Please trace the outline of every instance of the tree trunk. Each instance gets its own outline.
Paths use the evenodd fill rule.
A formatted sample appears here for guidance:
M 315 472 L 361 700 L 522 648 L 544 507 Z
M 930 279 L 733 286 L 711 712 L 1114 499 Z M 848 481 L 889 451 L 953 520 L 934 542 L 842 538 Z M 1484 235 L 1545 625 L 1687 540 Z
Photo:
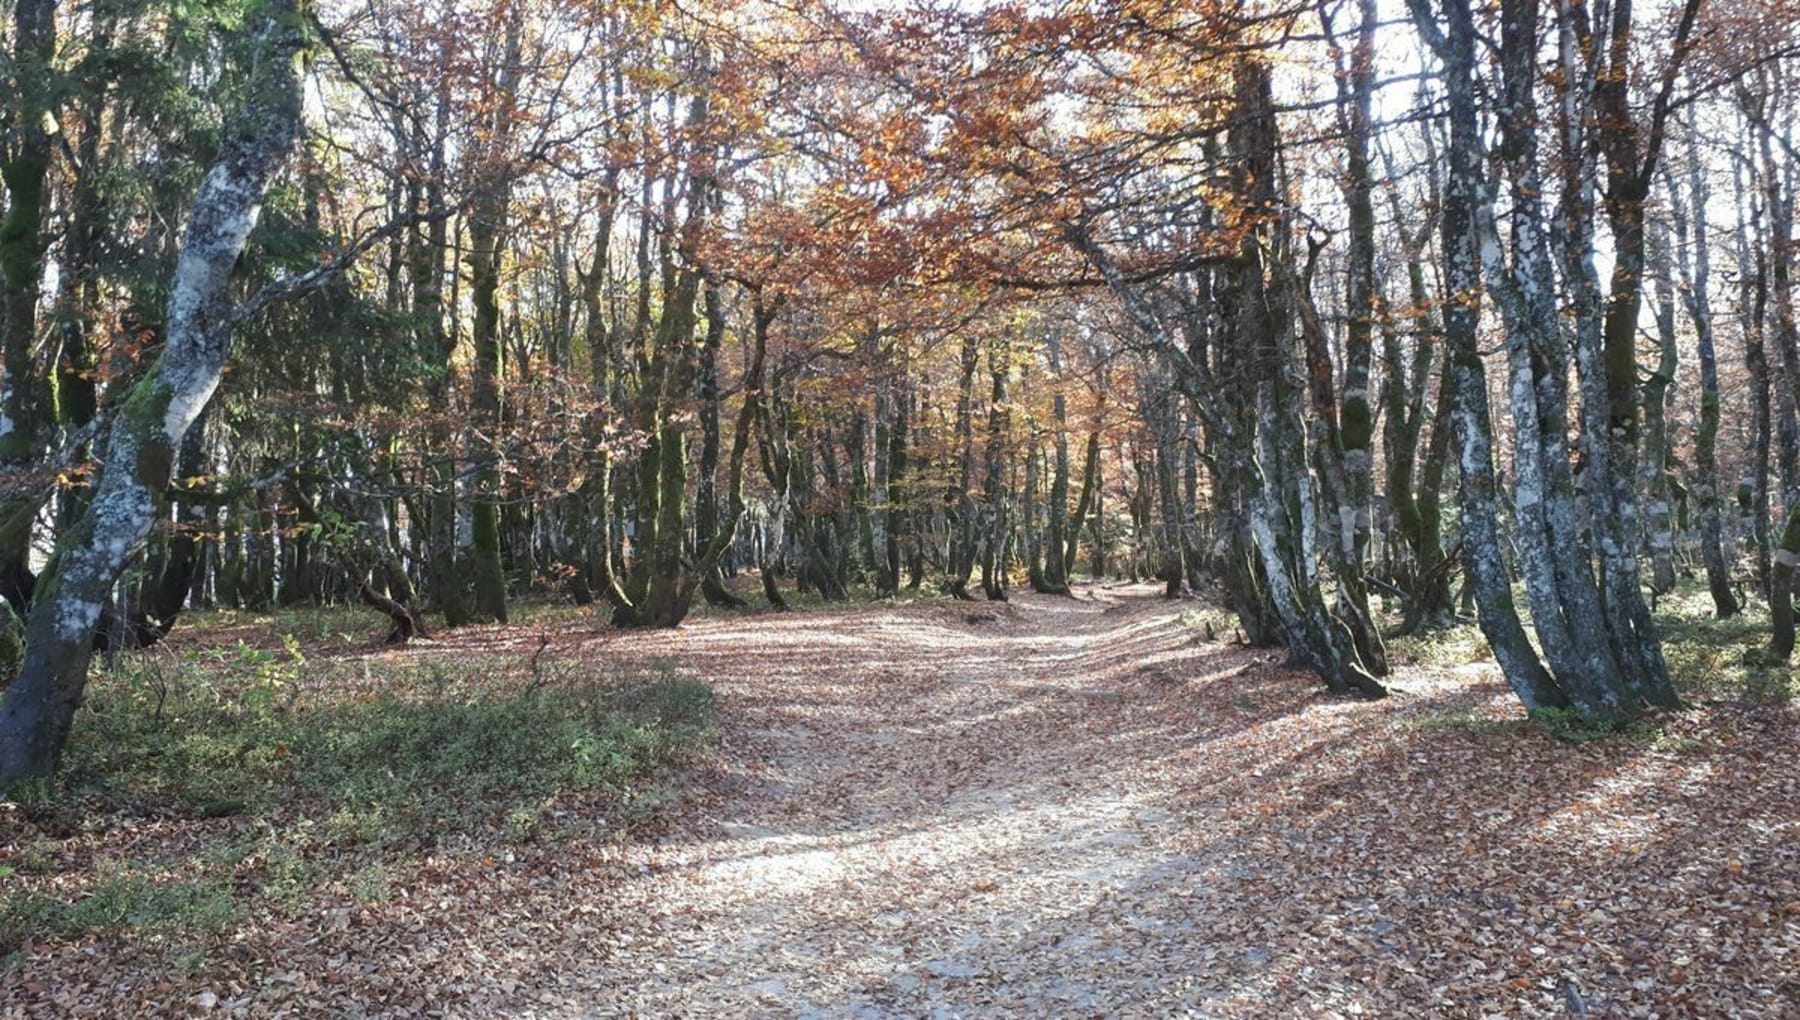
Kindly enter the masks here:
M 1678 365 L 1672 256 L 1666 229 L 1659 224 L 1651 228 L 1653 244 L 1647 249 L 1654 290 L 1658 358 L 1656 366 L 1643 383 L 1644 421 L 1639 486 L 1646 498 L 1645 531 L 1651 557 L 1653 591 L 1660 595 L 1673 590 L 1676 585 L 1672 498 L 1673 452 L 1668 434 L 1667 408 Z
M 252 66 L 241 105 L 195 198 L 170 289 L 165 347 L 154 368 L 120 403 L 93 498 L 79 521 L 62 538 L 41 582 L 26 628 L 26 650 L 20 673 L 0 703 L 0 782 L 50 771 L 64 745 L 85 685 L 94 631 L 107 595 L 129 558 L 148 536 L 167 487 L 177 447 L 221 381 L 237 316 L 228 296 L 231 273 L 257 219 L 268 184 L 285 159 L 299 126 L 301 111 L 298 56 L 304 39 L 304 24 L 295 0 L 269 0 L 256 32 Z
M 1569 705 L 1569 700 L 1540 661 L 1517 614 L 1501 545 L 1487 382 L 1478 341 L 1479 305 L 1473 301 L 1449 300 L 1443 310 L 1448 369 L 1455 381 L 1459 446 L 1463 549 L 1480 625 L 1511 688 L 1529 710 Z M 1450 295 L 1475 294 L 1481 287 L 1480 230 L 1486 165 L 1474 95 L 1476 30 L 1467 0 L 1440 0 L 1447 23 L 1441 33 L 1423 0 L 1408 0 L 1423 36 L 1433 41 L 1443 66 L 1450 133 L 1441 228 L 1446 290 Z
M 1313 668 L 1332 690 L 1379 696 L 1387 693 L 1362 661 L 1353 632 L 1327 608 L 1319 580 L 1321 498 L 1308 466 L 1312 459 L 1303 410 L 1308 390 L 1295 337 L 1302 300 L 1292 268 L 1266 263 L 1284 258 L 1286 226 L 1276 201 L 1279 142 L 1268 66 L 1249 61 L 1236 71 L 1235 98 L 1238 112 L 1228 139 L 1241 201 L 1260 226 L 1243 240 L 1233 290 L 1237 342 L 1249 353 L 1255 387 L 1255 448 L 1249 503 L 1250 532 L 1291 654 Z
M 975 565 L 978 528 L 978 512 L 972 490 L 974 465 L 973 415 L 975 377 L 980 364 L 979 339 L 971 333 L 963 338 L 960 354 L 960 369 L 954 431 L 957 461 L 954 476 L 944 496 L 944 508 L 949 525 L 950 543 L 945 590 L 957 599 L 971 599 L 968 586 Z
M 985 451 L 986 473 L 982 502 L 987 515 L 981 562 L 983 591 L 989 600 L 997 601 L 1006 599 L 1006 552 L 1011 533 L 1008 490 L 1006 481 L 1007 441 L 1010 430 L 1010 410 L 1007 399 L 1008 366 L 1003 348 L 997 345 L 989 350 L 988 369 L 991 381 Z
M 0 469 L 18 470 L 31 460 L 38 431 L 37 411 L 39 382 L 34 373 L 33 352 L 37 337 L 37 311 L 42 288 L 46 240 L 42 230 L 46 209 L 45 182 L 53 151 L 48 123 L 52 123 L 56 82 L 52 61 L 56 41 L 55 0 L 18 0 L 13 9 L 11 79 L 18 92 L 16 108 L 0 124 L 6 140 L 0 172 L 7 198 L 4 219 L 0 219 Z M 31 524 L 39 500 L 34 497 L 0 504 L 0 515 L 23 519 L 0 530 L 0 594 L 23 616 L 32 596 L 34 581 L 29 568 Z M 82 175 L 99 172 L 92 167 L 82 167 Z
M 1768 485 L 1772 435 L 1772 412 L 1765 335 L 1767 299 L 1767 261 L 1760 244 L 1752 245 L 1750 237 L 1756 203 L 1747 199 L 1742 167 L 1735 164 L 1733 174 L 1738 211 L 1736 235 L 1737 259 L 1740 269 L 1740 307 L 1746 368 L 1752 405 L 1752 455 L 1735 495 L 1757 583 L 1766 598 L 1771 595 L 1770 535 L 1771 503 Z
M 1632 475 L 1639 448 L 1640 393 L 1636 359 L 1636 340 L 1645 263 L 1646 211 L 1670 107 L 1666 90 L 1657 94 L 1643 133 L 1631 106 L 1632 4 L 1614 4 L 1606 61 L 1591 78 L 1592 110 L 1579 113 L 1593 127 L 1608 170 L 1604 201 L 1613 241 L 1611 284 L 1597 337 L 1586 317 L 1601 311 L 1592 263 L 1591 220 L 1584 220 L 1581 240 L 1588 244 L 1577 280 L 1577 367 L 1591 378 L 1582 379 L 1584 449 L 1596 474 L 1589 496 L 1604 493 L 1592 506 L 1605 597 L 1603 609 L 1626 691 L 1646 705 L 1675 708 L 1681 701 L 1670 679 L 1655 624 L 1642 593 L 1637 558 L 1639 516 Z M 1577 13 L 1573 0 L 1563 0 L 1564 63 L 1573 73 L 1579 48 L 1593 49 L 1581 31 L 1586 8 Z M 1686 0 L 1669 49 L 1667 74 L 1674 75 L 1690 48 L 1688 43 L 1701 0 Z M 1585 149 L 1573 112 L 1562 127 L 1569 142 L 1564 163 L 1575 174 L 1573 154 Z M 1582 173 L 1582 206 L 1590 205 L 1596 173 Z M 1565 221 L 1565 240 L 1573 241 L 1573 220 Z

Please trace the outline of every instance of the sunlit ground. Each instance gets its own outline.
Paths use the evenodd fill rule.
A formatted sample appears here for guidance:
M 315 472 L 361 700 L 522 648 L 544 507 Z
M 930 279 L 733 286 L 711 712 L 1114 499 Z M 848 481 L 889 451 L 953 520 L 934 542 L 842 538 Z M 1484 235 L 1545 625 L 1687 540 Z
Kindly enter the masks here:
M 1203 605 L 1160 601 L 1149 587 L 1086 588 L 1076 600 L 1021 595 L 1003 607 L 922 598 L 904 606 L 855 605 L 788 614 L 704 612 L 676 633 L 618 633 L 576 609 L 532 609 L 510 627 L 468 628 L 400 651 L 378 649 L 374 634 L 317 629 L 306 683 L 378 688 L 390 676 L 437 677 L 446 696 L 469 699 L 481 688 L 560 690 L 600 671 L 692 677 L 713 685 L 723 735 L 681 798 L 634 822 L 595 797 L 550 795 L 534 823 L 514 833 L 503 816 L 449 838 L 397 846 L 383 880 L 335 878 L 285 901 L 255 893 L 251 912 L 209 931 L 99 929 L 21 946 L 4 981 L 9 1000 L 114 1013 L 127 1002 L 269 1011 L 284 1003 L 324 1012 L 424 1004 L 473 1015 L 1078 1015 L 1340 1013 L 1780 1015 L 1800 990 L 1800 748 L 1774 673 L 1684 676 L 1696 708 L 1605 735 L 1527 721 L 1467 629 L 1395 643 L 1394 697 L 1375 703 L 1332 698 L 1274 652 L 1207 640 Z M 69 883 L 124 860 L 148 861 L 242 834 L 245 818 L 117 819 L 48 849 Z M 1729 661 L 1759 639 L 1755 620 L 1712 625 L 1688 593 L 1662 604 L 1676 670 Z M 268 621 L 219 619 L 209 641 L 246 640 Z

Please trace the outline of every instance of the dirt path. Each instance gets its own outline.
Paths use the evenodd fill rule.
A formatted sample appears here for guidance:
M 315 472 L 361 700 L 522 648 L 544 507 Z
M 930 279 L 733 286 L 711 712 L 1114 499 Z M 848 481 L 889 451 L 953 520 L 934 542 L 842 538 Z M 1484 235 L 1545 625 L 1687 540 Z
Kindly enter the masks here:
M 1206 640 L 1148 588 L 1098 588 L 1072 599 L 1020 596 L 1011 604 L 849 606 L 795 613 L 706 615 L 673 632 L 623 633 L 592 624 L 474 628 L 380 656 L 402 659 L 528 657 L 550 639 L 563 665 L 593 673 L 663 662 L 715 686 L 724 734 L 715 762 L 654 828 L 619 827 L 606 797 L 558 799 L 542 839 L 446 839 L 396 862 L 386 894 L 362 899 L 346 886 L 233 926 L 193 957 L 189 941 L 162 933 L 60 939 L 0 976 L 0 1016 L 603 1017 L 973 1017 L 1098 1016 L 1791 1017 L 1800 993 L 1800 731 L 1793 708 L 1720 702 L 1657 721 L 1656 730 L 1603 740 L 1565 741 L 1527 722 L 1490 663 L 1400 668 L 1387 701 L 1339 700 L 1271 653 Z M 111 859 L 148 859 L 235 837 L 232 819 L 149 820 L 112 833 Z
M 605 655 L 665 657 L 716 685 L 727 730 L 722 758 L 732 772 L 655 843 L 622 846 L 599 880 L 547 901 L 542 882 L 521 875 L 497 908 L 460 928 L 485 974 L 463 988 L 473 1011 L 549 1017 L 1480 1016 L 1787 1016 L 1800 991 L 1799 741 L 1790 713 L 1719 710 L 1667 721 L 1666 739 L 1569 744 L 1517 723 L 1518 706 L 1488 664 L 1395 674 L 1395 697 L 1376 703 L 1335 699 L 1270 653 L 1205 640 L 1149 589 L 1084 589 L 1076 599 L 1021 596 L 1010 606 L 875 606 L 780 616 L 703 618 L 675 633 L 614 638 Z
M 696 624 L 676 639 L 681 666 L 716 683 L 743 781 L 685 832 L 640 852 L 640 876 L 613 892 L 617 942 L 592 975 L 590 1008 L 602 1015 L 956 1015 L 1003 1010 L 1088 1014 L 1202 1003 L 1228 986 L 1196 984 L 1193 957 L 1207 951 L 1188 907 L 1197 890 L 1230 884 L 1233 865 L 1195 835 L 1214 807 L 1177 794 L 1169 772 L 1197 742 L 1191 718 L 1145 712 L 1176 672 L 1189 677 L 1241 666 L 1251 653 L 1200 644 L 1178 621 L 1180 608 L 1135 591 L 1086 590 L 1076 599 L 1024 596 L 1008 607 L 979 604 L 835 613 L 829 626 L 806 616 L 764 617 L 749 648 L 741 625 Z M 1248 979 L 1274 956 L 1268 945 L 1238 950 Z

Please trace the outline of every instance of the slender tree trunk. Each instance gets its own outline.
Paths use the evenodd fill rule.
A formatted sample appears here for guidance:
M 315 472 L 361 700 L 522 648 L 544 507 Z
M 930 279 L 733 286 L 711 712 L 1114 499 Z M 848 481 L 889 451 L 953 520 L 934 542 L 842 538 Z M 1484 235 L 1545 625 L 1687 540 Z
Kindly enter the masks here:
M 965 337 L 961 345 L 958 397 L 954 430 L 957 460 L 954 477 L 944 497 L 944 506 L 950 529 L 950 545 L 945 590 L 957 599 L 970 599 L 968 585 L 975 565 L 978 536 L 978 508 L 972 491 L 974 466 L 974 407 L 976 374 L 980 366 L 980 350 L 978 338 L 971 334 Z
M 731 521 L 723 531 L 720 526 L 716 478 L 721 445 L 720 424 L 721 404 L 717 359 L 727 326 L 723 299 L 716 279 L 707 279 L 704 297 L 707 326 L 700 352 L 698 384 L 702 445 L 695 501 L 695 530 L 699 545 L 703 548 L 711 544 L 721 533 L 735 535 L 736 521 Z M 701 578 L 702 592 L 709 605 L 743 609 L 748 603 L 726 590 L 717 557 Z
M 1795 569 L 1800 563 L 1800 507 L 1794 507 L 1788 513 L 1779 544 L 1774 553 L 1771 581 L 1771 639 L 1766 658 L 1778 662 L 1786 662 L 1791 656 L 1795 642 L 1795 618 L 1794 603 Z
M 1744 184 L 1742 167 L 1734 165 L 1734 181 L 1738 211 L 1736 235 L 1737 261 L 1740 268 L 1740 300 L 1745 362 L 1752 405 L 1752 456 L 1737 490 L 1736 499 L 1758 586 L 1766 598 L 1771 595 L 1771 503 L 1768 485 L 1772 437 L 1772 411 L 1765 337 L 1767 298 L 1767 261 L 1761 244 L 1751 242 L 1758 206 Z
M 1672 257 L 1667 232 L 1660 224 L 1651 228 L 1652 242 L 1647 252 L 1654 289 L 1658 357 L 1656 366 L 1643 383 L 1644 421 L 1639 486 L 1646 497 L 1646 537 L 1651 553 L 1653 591 L 1660 595 L 1675 589 L 1675 544 L 1673 528 L 1672 451 L 1668 433 L 1667 408 L 1678 365 Z
M 1082 485 L 1073 515 L 1069 520 L 1065 547 L 1061 556 L 1060 575 L 1066 588 L 1074 572 L 1078 554 L 1081 531 L 1097 507 L 1101 482 L 1100 463 L 1102 453 L 1101 434 L 1096 431 L 1089 433 L 1085 446 Z
M 989 600 L 1004 600 L 1006 596 L 1006 551 L 1011 532 L 1006 472 L 1008 452 L 1007 443 L 1010 427 L 1010 410 L 1007 396 L 1008 366 L 1003 346 L 990 347 L 987 366 L 991 384 L 984 455 L 986 470 L 982 501 L 987 517 L 982 556 L 982 587 Z
M 1063 390 L 1062 336 L 1057 329 L 1052 329 L 1046 339 L 1046 351 L 1053 390 L 1052 405 L 1052 461 L 1048 491 L 1045 498 L 1045 529 L 1043 537 L 1042 568 L 1033 582 L 1034 589 L 1045 594 L 1069 594 L 1066 551 L 1071 544 L 1068 500 L 1071 477 L 1071 462 L 1068 439 L 1067 400 Z
M 1044 591 L 1047 585 L 1043 571 L 1043 547 L 1045 543 L 1040 526 L 1039 502 L 1042 468 L 1042 452 L 1034 438 L 1024 449 L 1026 464 L 1022 511 L 1022 524 L 1028 582 L 1034 591 Z

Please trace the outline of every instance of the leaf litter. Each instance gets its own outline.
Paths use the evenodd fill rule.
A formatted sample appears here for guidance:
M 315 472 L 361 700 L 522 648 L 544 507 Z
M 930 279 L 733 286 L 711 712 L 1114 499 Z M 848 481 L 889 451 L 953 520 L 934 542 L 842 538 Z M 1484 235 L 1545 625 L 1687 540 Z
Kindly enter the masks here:
M 71 938 L 24 946 L 0 983 L 0 1015 L 783 1016 L 1789 1016 L 1800 997 L 1800 750 L 1791 709 L 1717 703 L 1664 720 L 1660 736 L 1569 743 L 1526 724 L 1492 668 L 1402 667 L 1395 697 L 1378 703 L 1334 699 L 1269 651 L 1198 639 L 1176 605 L 1142 588 L 1083 588 L 1078 599 L 1024 595 L 991 616 L 945 606 L 853 607 L 798 614 L 709 615 L 674 633 L 612 635 L 572 629 L 556 637 L 568 652 L 674 663 L 715 686 L 724 733 L 715 761 L 652 824 L 524 845 L 465 846 L 423 855 L 371 903 L 342 891 L 299 909 L 244 920 L 184 964 L 179 941 L 158 935 Z M 152 853 L 158 841 L 212 839 L 227 822 L 149 822 L 70 854 Z M 458 640 L 499 641 L 492 630 L 400 655 L 456 654 Z

